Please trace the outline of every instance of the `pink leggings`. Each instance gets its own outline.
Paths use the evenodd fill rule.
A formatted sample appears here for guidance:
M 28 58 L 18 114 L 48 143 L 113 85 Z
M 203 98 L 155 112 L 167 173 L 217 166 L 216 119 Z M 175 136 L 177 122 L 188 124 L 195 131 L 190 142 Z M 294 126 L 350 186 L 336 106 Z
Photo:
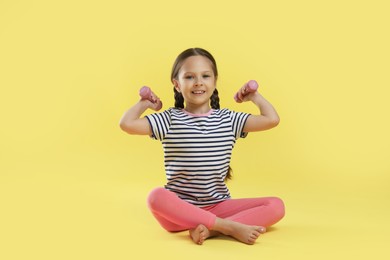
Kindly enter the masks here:
M 171 232 L 181 231 L 195 228 L 200 224 L 205 225 L 208 229 L 212 228 L 217 217 L 234 221 L 249 225 L 268 227 L 276 223 L 283 218 L 285 213 L 284 208 L 284 204 L 281 199 L 274 197 L 257 198 L 235 199 L 229 199 L 214 205 L 200 208 L 181 199 L 174 193 L 164 188 L 156 188 L 150 194 L 148 198 L 148 205 L 151 211 L 162 227 Z

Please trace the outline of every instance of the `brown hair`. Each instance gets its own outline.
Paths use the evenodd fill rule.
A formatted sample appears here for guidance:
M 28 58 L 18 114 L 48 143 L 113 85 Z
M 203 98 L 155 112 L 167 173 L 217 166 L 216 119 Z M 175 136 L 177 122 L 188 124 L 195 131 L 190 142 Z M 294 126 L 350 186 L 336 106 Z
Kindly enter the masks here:
M 178 55 L 173 65 L 171 73 L 171 83 L 175 79 L 177 80 L 179 72 L 181 68 L 184 61 L 188 58 L 192 56 L 202 56 L 208 58 L 212 64 L 212 68 L 216 81 L 218 77 L 218 72 L 216 62 L 213 56 L 207 51 L 201 48 L 189 48 Z M 179 108 L 184 109 L 184 99 L 181 93 L 177 91 L 175 87 L 173 87 L 174 93 L 175 104 L 175 108 Z M 217 89 L 215 89 L 210 99 L 210 106 L 214 109 L 220 109 L 219 98 Z M 226 175 L 225 180 L 226 181 L 232 178 L 232 169 L 230 165 Z

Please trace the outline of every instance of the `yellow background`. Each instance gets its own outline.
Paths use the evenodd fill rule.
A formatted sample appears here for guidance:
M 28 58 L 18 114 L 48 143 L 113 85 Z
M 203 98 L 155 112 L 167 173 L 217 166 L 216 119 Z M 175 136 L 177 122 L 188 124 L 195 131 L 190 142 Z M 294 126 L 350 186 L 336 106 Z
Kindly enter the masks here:
M 389 67 L 389 4 L 385 1 L 247 1 L 121 1 L 117 0 L 103 1 L 24 1 L 0 1 L 0 259 L 153 259 L 237 259 L 389 259 L 390 180 Z M 181 51 L 190 47 L 201 47 L 211 51 L 219 65 L 221 105 L 239 111 L 256 112 L 252 104 L 235 104 L 232 95 L 247 80 L 256 79 L 264 96 L 278 109 L 282 124 L 270 131 L 251 134 L 237 143 L 232 162 L 235 177 L 229 184 L 234 197 L 279 196 L 285 200 L 287 211 L 286 217 L 252 247 L 224 238 L 207 240 L 202 247 L 194 245 L 185 232 L 174 234 L 166 233 L 152 217 L 144 203 L 151 188 L 164 185 L 163 155 L 160 143 L 143 136 L 130 136 L 120 130 L 118 123 L 122 113 L 138 100 L 137 91 L 143 85 L 151 86 L 164 102 L 164 109 L 173 105 L 172 86 L 169 79 L 170 70 L 174 60 Z

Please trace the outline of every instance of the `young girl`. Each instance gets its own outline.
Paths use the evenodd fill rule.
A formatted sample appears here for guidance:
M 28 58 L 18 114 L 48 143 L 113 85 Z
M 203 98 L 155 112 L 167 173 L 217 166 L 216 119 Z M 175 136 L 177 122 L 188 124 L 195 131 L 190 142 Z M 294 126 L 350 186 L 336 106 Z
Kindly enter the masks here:
M 140 118 L 147 109 L 157 110 L 161 108 L 161 100 L 152 92 L 150 100 L 142 99 L 125 112 L 120 122 L 121 129 L 129 134 L 148 135 L 162 142 L 164 150 L 165 167 L 167 182 L 164 188 L 155 188 L 148 197 L 148 205 L 152 213 L 163 228 L 171 232 L 189 230 L 190 236 L 195 243 L 201 244 L 208 238 L 219 235 L 227 235 L 247 244 L 254 244 L 259 235 L 266 232 L 266 228 L 278 222 L 284 215 L 284 204 L 279 198 L 273 197 L 260 198 L 232 199 L 225 183 L 226 178 L 230 178 L 230 159 L 236 139 L 246 136 L 248 132 L 267 130 L 278 125 L 279 117 L 272 105 L 258 92 L 247 93 L 244 87 L 238 92 L 236 98 L 238 102 L 251 101 L 259 108 L 259 115 L 252 115 L 245 113 L 239 113 L 226 109 L 220 109 L 218 93 L 216 86 L 218 75 L 216 63 L 212 55 L 202 48 L 192 48 L 184 51 L 177 58 L 172 68 L 171 80 L 174 86 L 175 107 Z

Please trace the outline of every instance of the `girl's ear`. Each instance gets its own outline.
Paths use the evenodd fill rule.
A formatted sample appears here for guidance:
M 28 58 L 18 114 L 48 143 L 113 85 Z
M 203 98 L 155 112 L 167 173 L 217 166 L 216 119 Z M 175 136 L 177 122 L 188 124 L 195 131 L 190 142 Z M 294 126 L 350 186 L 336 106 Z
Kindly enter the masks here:
M 180 94 L 181 90 L 180 92 L 180 86 L 179 82 L 175 79 L 172 80 L 172 81 L 174 85 L 174 87 Z

